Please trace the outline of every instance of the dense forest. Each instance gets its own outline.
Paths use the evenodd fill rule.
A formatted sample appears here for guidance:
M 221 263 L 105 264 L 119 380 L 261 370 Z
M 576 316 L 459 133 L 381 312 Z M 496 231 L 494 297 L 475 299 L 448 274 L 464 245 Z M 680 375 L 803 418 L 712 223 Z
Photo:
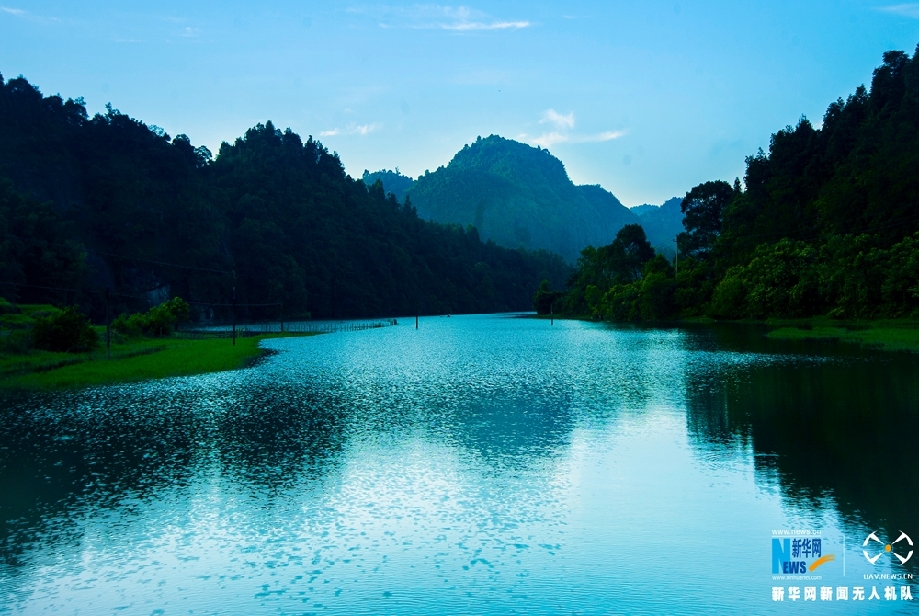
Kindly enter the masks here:
M 274 318 L 281 307 L 288 316 L 339 317 L 436 313 L 485 312 L 528 309 L 535 286 L 545 277 L 560 286 L 572 270 L 558 256 L 542 251 L 511 250 L 480 239 L 475 229 L 421 221 L 411 203 L 386 194 L 379 180 L 370 184 L 348 177 L 339 158 L 320 143 L 277 128 L 270 122 L 257 125 L 232 144 L 223 143 L 215 158 L 206 147 L 195 147 L 185 135 L 171 136 L 109 106 L 106 113 L 89 116 L 82 100 L 43 95 L 23 77 L 4 81 L 0 75 L 0 294 L 12 301 L 77 304 L 98 318 L 104 311 L 103 291 L 110 288 L 114 311 L 137 311 L 176 295 L 188 300 L 195 315 L 226 319 L 234 287 L 242 318 Z
M 681 203 L 685 231 L 678 236 L 679 256 L 673 263 L 652 253 L 641 228 L 626 227 L 611 245 L 583 250 L 567 292 L 557 300 L 555 310 L 621 320 L 648 320 L 697 315 L 726 318 L 808 317 L 822 315 L 848 319 L 919 316 L 919 49 L 912 57 L 901 51 L 889 51 L 873 74 L 870 90 L 862 86 L 846 99 L 831 103 L 819 128 L 805 118 L 772 135 L 768 153 L 761 151 L 746 158 L 744 182 L 709 181 L 690 189 Z

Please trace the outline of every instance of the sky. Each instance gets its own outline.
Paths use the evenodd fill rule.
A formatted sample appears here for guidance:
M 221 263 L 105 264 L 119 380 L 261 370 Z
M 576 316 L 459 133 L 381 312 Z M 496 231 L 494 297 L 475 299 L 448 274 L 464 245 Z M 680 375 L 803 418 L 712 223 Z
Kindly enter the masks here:
M 660 203 L 707 180 L 743 178 L 745 156 L 768 147 L 770 134 L 806 116 L 818 126 L 829 103 L 869 82 L 886 49 L 913 53 L 919 43 L 919 3 L 824 0 L 734 0 L 726 1 L 484 2 L 462 5 L 292 1 L 156 1 L 137 2 L 0 0 L 0 72 L 6 78 L 23 75 L 44 93 L 84 98 L 90 113 L 103 111 L 107 102 L 126 114 L 216 150 L 261 121 L 314 137 L 339 154 L 349 174 L 396 168 L 413 177 L 446 164 L 462 146 L 490 133 L 547 148 L 562 161 L 575 184 L 601 184 L 625 204 Z

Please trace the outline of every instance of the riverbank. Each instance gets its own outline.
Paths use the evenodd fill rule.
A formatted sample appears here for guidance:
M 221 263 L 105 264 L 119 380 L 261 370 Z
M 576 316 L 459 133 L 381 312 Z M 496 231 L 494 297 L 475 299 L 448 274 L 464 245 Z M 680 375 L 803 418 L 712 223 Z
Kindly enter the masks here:
M 184 339 L 180 338 L 140 339 L 112 345 L 111 359 L 106 359 L 105 349 L 82 354 L 56 353 L 45 351 L 31 351 L 25 354 L 0 354 L 0 389 L 67 389 L 223 371 L 241 368 L 266 352 L 259 345 L 260 341 L 267 338 L 311 336 L 319 334 L 310 332 L 299 334 L 271 334 L 237 339 L 235 347 L 227 338 L 209 339 Z
M 882 320 L 867 322 L 837 322 L 826 320 L 812 320 L 804 322 L 767 322 L 767 325 L 782 325 L 768 332 L 767 336 L 774 339 L 796 339 L 833 340 L 891 351 L 919 352 L 919 322 L 912 320 Z
M 748 319 L 732 321 L 717 320 L 707 317 L 690 317 L 659 322 L 639 322 L 644 325 L 664 325 L 732 323 L 762 325 L 773 328 L 765 336 L 774 339 L 801 340 L 809 339 L 814 340 L 839 341 L 889 351 L 919 352 L 919 321 L 912 319 L 875 320 L 871 321 L 861 320 L 837 320 L 824 317 L 818 317 L 807 319 L 779 319 L 757 320 Z M 555 320 L 597 321 L 589 316 L 553 315 Z M 545 320 L 551 319 L 549 315 L 529 315 L 533 318 Z

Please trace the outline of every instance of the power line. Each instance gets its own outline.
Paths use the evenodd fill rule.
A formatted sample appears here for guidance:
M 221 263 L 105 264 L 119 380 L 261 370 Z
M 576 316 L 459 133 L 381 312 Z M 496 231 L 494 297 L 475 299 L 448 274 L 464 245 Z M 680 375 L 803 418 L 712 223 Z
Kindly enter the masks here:
M 36 285 L 6 281 L 0 281 L 0 285 L 5 285 L 63 291 L 81 293 L 90 293 L 105 294 L 106 290 L 81 289 Z M 188 304 L 202 305 L 214 307 L 230 307 L 235 305 L 231 303 L 223 303 L 192 301 L 187 301 Z M 269 303 L 251 303 L 241 304 L 237 303 L 235 307 L 255 307 L 278 306 L 283 302 L 271 302 Z M 146 301 L 148 298 L 120 293 L 114 292 L 109 292 L 109 295 L 117 296 Z
M 103 294 L 107 291 L 102 290 L 80 289 L 35 285 L 23 283 L 19 283 L 10 281 L 0 281 L 0 285 L 4 285 L 34 288 L 81 293 L 99 293 Z M 134 299 L 143 300 L 143 297 L 114 292 L 110 292 L 110 295 L 114 295 Z

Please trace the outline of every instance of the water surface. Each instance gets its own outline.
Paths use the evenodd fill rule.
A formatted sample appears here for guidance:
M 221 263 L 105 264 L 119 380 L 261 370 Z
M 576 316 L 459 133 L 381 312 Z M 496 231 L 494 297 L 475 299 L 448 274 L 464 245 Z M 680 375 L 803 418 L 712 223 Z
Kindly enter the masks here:
M 247 370 L 51 394 L 4 394 L 0 416 L 0 614 L 121 614 L 653 613 L 919 612 L 919 587 L 913 585 L 915 601 L 774 603 L 770 590 L 777 585 L 878 586 L 882 600 L 885 582 L 865 581 L 865 573 L 916 573 L 917 556 L 904 566 L 864 561 L 860 543 L 870 531 L 919 533 L 914 437 L 919 431 L 919 361 L 912 355 L 869 352 L 833 344 L 769 341 L 758 328 L 730 326 L 654 329 L 494 316 L 423 318 L 418 331 L 412 325 L 264 342 L 274 353 Z M 817 582 L 773 581 L 770 566 L 772 529 L 820 529 L 837 556 Z

